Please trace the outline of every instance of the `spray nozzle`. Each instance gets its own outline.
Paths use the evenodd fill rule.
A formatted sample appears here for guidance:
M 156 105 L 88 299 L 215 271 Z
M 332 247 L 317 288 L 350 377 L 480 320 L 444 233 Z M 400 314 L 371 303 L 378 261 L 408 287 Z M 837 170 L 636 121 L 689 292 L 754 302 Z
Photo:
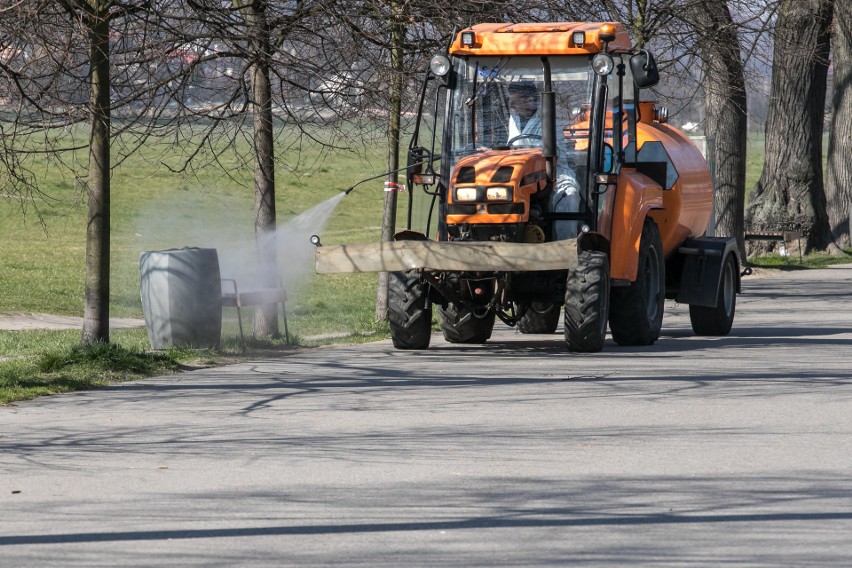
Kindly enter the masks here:
M 319 235 L 312 235 L 310 238 L 310 243 L 317 247 L 321 247 L 322 246 Z

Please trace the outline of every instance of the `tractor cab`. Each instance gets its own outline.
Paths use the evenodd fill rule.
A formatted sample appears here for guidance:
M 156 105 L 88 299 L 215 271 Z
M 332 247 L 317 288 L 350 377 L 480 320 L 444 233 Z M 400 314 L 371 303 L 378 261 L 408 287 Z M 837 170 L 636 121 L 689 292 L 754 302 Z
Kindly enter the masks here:
M 621 25 L 560 23 L 515 25 L 481 24 L 459 34 L 448 55 L 434 57 L 423 100 L 409 151 L 409 187 L 426 182 L 427 193 L 432 196 L 427 234 L 441 240 L 461 240 L 535 243 L 574 238 L 583 232 L 602 230 L 600 215 L 604 205 L 596 176 L 612 172 L 635 153 L 635 100 L 628 39 Z M 409 202 L 409 229 L 418 209 Z

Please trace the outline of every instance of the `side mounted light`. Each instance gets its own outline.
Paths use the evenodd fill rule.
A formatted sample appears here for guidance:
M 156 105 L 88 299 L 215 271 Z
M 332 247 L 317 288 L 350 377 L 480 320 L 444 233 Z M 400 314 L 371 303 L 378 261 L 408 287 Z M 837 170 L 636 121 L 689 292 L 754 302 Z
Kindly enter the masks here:
M 595 183 L 599 185 L 617 185 L 618 181 L 618 175 L 609 173 L 600 173 L 595 175 Z
M 461 34 L 461 42 L 462 46 L 469 47 L 475 46 L 476 37 L 475 32 L 471 31 L 462 31 Z
M 575 46 L 580 47 L 584 45 L 586 40 L 584 31 L 575 31 L 572 35 L 572 42 Z
M 592 60 L 592 66 L 595 73 L 604 76 L 610 74 L 614 67 L 614 62 L 611 56 L 606 53 L 597 53 Z
M 421 185 L 433 185 L 436 183 L 437 175 L 433 173 L 422 173 L 412 175 L 413 183 Z
M 436 55 L 431 58 L 430 64 L 430 68 L 433 74 L 440 77 L 447 75 L 449 73 L 451 66 L 449 58 L 443 55 Z

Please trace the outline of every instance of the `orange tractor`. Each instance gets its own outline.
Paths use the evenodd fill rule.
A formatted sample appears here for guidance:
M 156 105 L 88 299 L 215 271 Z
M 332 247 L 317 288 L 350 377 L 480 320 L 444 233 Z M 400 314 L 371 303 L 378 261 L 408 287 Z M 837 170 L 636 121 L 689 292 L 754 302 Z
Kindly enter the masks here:
M 618 345 L 651 345 L 659 338 L 666 297 L 688 305 L 693 329 L 699 335 L 726 335 L 731 329 L 740 282 L 740 264 L 735 239 L 704 236 L 712 212 L 713 192 L 708 166 L 700 151 L 684 134 L 666 123 L 664 111 L 641 99 L 640 90 L 655 85 L 660 78 L 651 52 L 634 49 L 622 25 L 614 23 L 538 23 L 530 24 L 480 24 L 459 32 L 447 54 L 433 57 L 424 89 L 408 160 L 408 227 L 389 242 L 316 248 L 317 272 L 389 271 L 389 318 L 394 346 L 401 349 L 426 349 L 430 343 L 433 305 L 437 308 L 444 339 L 456 343 L 483 343 L 491 337 L 496 318 L 524 333 L 555 333 L 562 313 L 565 343 L 570 352 L 597 352 L 603 348 L 607 327 Z M 418 206 L 413 187 L 423 186 L 426 206 Z M 418 215 L 425 220 L 425 230 L 412 225 Z

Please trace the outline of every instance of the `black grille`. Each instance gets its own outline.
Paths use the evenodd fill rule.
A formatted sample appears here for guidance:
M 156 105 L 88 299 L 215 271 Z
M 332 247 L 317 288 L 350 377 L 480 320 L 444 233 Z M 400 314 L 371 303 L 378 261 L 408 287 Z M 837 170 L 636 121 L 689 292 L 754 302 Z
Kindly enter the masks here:
M 546 172 L 542 170 L 543 171 L 538 171 L 524 176 L 521 182 L 521 186 L 525 186 L 538 181 L 542 179 L 546 179 Z
M 456 180 L 457 183 L 475 183 L 475 169 L 472 167 L 463 167 L 459 169 L 459 171 Z
M 523 214 L 525 210 L 524 203 L 508 203 L 506 204 L 488 204 L 488 214 Z
M 449 204 L 447 207 L 447 214 L 452 215 L 472 215 L 476 213 L 476 204 Z
M 510 166 L 501 166 L 495 173 L 491 179 L 491 183 L 506 183 L 511 181 L 512 176 L 514 168 Z

